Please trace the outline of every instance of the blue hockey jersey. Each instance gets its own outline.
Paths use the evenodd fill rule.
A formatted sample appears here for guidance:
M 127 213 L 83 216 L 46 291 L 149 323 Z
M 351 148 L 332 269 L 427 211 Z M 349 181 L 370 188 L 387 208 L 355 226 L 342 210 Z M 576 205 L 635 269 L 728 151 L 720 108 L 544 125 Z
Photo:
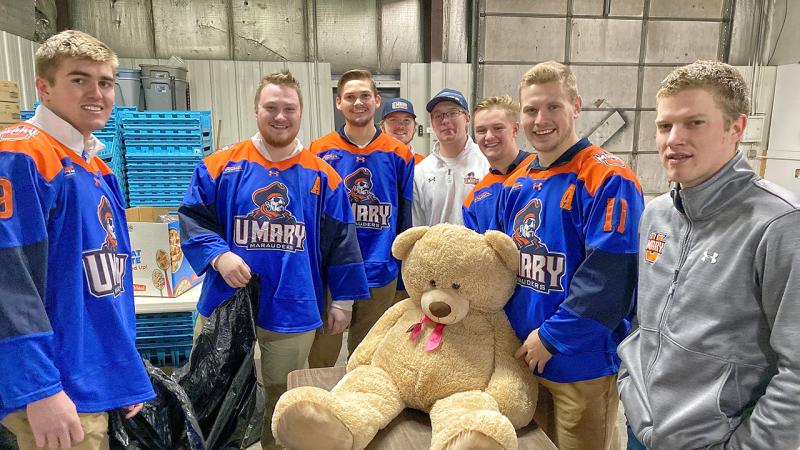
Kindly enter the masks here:
M 476 185 L 465 199 L 462 208 L 462 214 L 465 226 L 479 233 L 484 233 L 489 230 L 498 230 L 497 209 L 499 199 L 503 184 L 519 167 L 528 165 L 536 156 L 524 151 L 520 151 L 505 173 L 493 169 Z
M 97 157 L 86 160 L 43 130 L 28 123 L 22 123 L 0 131 L 0 303 L 0 417 L 62 390 L 72 399 L 79 413 L 101 412 L 146 401 L 154 397 L 154 392 L 135 345 L 135 318 L 129 240 L 123 199 L 114 176 L 106 165 Z
M 298 333 L 320 328 L 325 307 L 324 286 L 328 287 L 334 300 L 358 300 L 370 298 L 349 201 L 341 179 L 330 166 L 305 149 L 286 160 L 277 162 L 268 161 L 249 139 L 217 152 L 198 164 L 179 212 L 183 251 L 197 274 L 208 271 L 198 304 L 200 314 L 209 316 L 218 305 L 234 293 L 218 272 L 209 267 L 214 258 L 229 250 L 239 255 L 260 278 L 259 310 L 256 324 L 261 328 L 282 333 Z
M 378 130 L 370 143 L 365 148 L 360 148 L 348 140 L 342 127 L 338 132 L 332 132 L 311 143 L 310 150 L 331 165 L 344 179 L 357 228 L 357 232 L 370 287 L 383 287 L 399 276 L 399 264 L 391 254 L 391 246 L 396 236 L 411 226 L 411 219 L 414 167 L 414 158 L 409 148 L 397 140 Z
M 582 139 L 548 168 L 540 167 L 537 159 L 514 173 L 504 184 L 498 208 L 499 225 L 503 231 L 513 238 L 521 252 L 516 291 L 506 306 L 508 317 L 519 338 L 523 341 L 537 327 L 542 342 L 554 355 L 540 375 L 550 381 L 571 382 L 592 379 L 616 373 L 620 363 L 615 349 L 629 330 L 628 315 L 632 312 L 636 282 L 637 226 L 644 206 L 641 188 L 634 174 L 621 159 Z

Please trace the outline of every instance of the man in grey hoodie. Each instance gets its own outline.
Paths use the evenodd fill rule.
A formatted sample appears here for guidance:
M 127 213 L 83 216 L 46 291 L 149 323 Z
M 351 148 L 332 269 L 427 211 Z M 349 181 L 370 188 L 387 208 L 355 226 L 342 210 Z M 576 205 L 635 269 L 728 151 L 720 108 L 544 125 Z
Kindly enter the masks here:
M 662 163 L 674 186 L 671 192 L 655 199 L 646 208 L 639 227 L 638 329 L 617 348 L 623 363 L 617 383 L 633 433 L 650 449 L 724 448 L 729 449 L 797 449 L 800 444 L 800 231 L 800 199 L 756 175 L 736 147 L 746 126 L 749 101 L 746 84 L 734 67 L 718 62 L 699 61 L 674 70 L 662 83 L 657 95 L 656 141 Z

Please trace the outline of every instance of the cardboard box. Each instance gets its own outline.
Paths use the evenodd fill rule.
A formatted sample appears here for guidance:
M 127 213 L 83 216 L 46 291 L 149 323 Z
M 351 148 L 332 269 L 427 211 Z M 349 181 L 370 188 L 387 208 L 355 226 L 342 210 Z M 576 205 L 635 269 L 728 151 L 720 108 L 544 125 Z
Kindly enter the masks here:
M 0 80 L 0 101 L 5 102 L 14 102 L 18 104 L 20 100 L 19 90 L 16 82 L 3 80 Z
M 15 123 L 20 121 L 20 108 L 18 103 L 10 102 L 0 102 L 0 123 Z
M 180 246 L 179 224 L 177 220 L 163 222 L 159 219 L 170 211 L 166 208 L 146 207 L 134 207 L 126 210 L 126 214 L 132 249 L 132 258 L 134 294 L 138 296 L 150 296 L 177 297 L 202 280 L 203 276 L 197 276 L 184 256 Z

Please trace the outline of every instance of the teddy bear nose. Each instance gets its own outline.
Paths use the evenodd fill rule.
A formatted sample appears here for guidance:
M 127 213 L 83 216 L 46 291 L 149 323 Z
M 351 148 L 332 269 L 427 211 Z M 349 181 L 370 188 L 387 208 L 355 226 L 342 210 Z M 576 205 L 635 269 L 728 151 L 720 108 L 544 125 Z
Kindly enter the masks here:
M 438 301 L 430 304 L 429 307 L 430 311 L 435 317 L 440 318 L 448 316 L 451 312 L 451 307 L 447 303 Z

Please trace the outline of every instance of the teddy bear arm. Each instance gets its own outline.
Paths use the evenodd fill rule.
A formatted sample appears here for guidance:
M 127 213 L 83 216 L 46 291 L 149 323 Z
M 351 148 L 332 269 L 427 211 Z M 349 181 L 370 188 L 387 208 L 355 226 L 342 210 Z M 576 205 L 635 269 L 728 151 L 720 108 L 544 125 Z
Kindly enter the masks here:
M 508 323 L 507 319 L 503 316 L 495 325 L 495 367 L 486 390 L 497 402 L 501 412 L 509 418 L 515 428 L 519 429 L 525 426 L 532 420 L 538 397 L 538 392 L 536 382 L 531 372 L 518 360 L 514 359 L 514 353 L 520 345 L 519 341 Z
M 390 307 L 378 320 L 355 350 L 348 360 L 347 367 L 348 372 L 359 366 L 369 364 L 377 348 L 384 337 L 406 311 L 412 308 L 414 304 L 411 299 L 406 299 Z

